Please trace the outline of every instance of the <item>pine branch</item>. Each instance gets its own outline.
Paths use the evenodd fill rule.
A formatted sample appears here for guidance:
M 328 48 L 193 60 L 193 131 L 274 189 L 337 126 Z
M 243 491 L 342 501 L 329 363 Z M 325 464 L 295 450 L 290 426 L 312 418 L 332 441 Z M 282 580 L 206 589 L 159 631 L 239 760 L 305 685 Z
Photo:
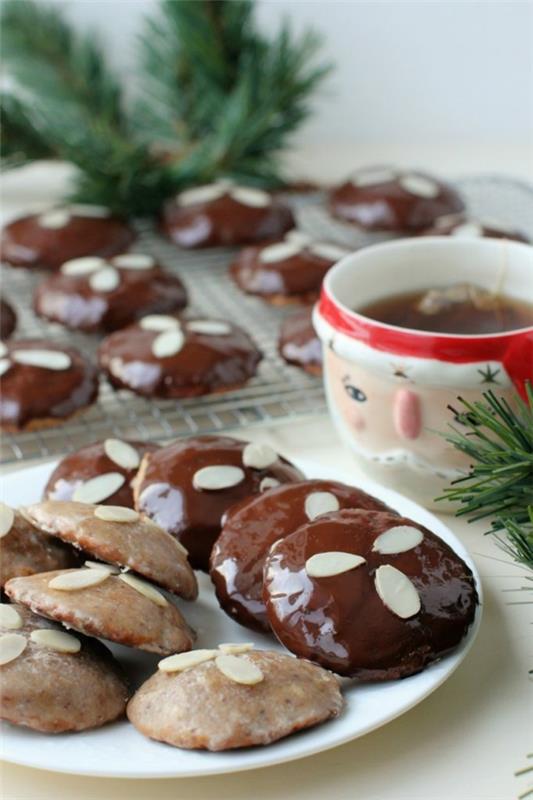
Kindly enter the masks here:
M 6 93 L 0 93 L 0 158 L 4 169 L 17 167 L 29 161 L 39 159 L 54 158 L 57 154 L 42 133 L 34 124 L 22 102 L 15 97 Z

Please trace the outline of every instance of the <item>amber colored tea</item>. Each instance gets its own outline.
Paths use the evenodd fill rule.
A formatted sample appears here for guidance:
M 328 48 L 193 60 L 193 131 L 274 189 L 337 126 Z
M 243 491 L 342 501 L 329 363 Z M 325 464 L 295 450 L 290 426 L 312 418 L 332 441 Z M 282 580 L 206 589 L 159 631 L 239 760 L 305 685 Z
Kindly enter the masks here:
M 487 291 L 471 284 L 458 284 L 450 287 L 422 290 L 394 295 L 371 303 L 356 310 L 365 316 L 378 321 L 402 328 L 408 328 L 422 331 L 455 334 L 487 334 L 514 330 L 533 325 L 533 304 Z

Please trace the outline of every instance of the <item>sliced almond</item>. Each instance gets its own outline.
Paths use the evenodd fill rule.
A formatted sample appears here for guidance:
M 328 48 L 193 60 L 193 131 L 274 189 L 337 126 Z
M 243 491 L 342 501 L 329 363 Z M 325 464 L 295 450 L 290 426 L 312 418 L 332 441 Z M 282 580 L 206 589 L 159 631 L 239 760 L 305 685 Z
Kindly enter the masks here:
M 73 654 L 79 652 L 81 648 L 81 643 L 79 639 L 68 633 L 61 631 L 47 628 L 49 629 L 37 629 L 31 632 L 30 637 L 31 641 L 40 646 L 48 648 L 63 653 L 68 653 Z
M 103 292 L 110 292 L 115 290 L 120 284 L 121 280 L 119 271 L 111 266 L 107 266 L 91 274 L 89 280 L 89 284 L 94 291 Z
M 84 562 L 84 566 L 90 569 L 102 570 L 106 571 L 111 575 L 117 575 L 120 573 L 120 569 L 116 566 L 109 564 L 87 560 Z
M 105 267 L 107 263 L 106 260 L 100 257 L 91 256 L 68 260 L 61 267 L 61 272 L 66 275 L 74 276 L 90 274 Z
M 164 658 L 158 664 L 158 669 L 164 672 L 182 672 L 203 662 L 212 660 L 219 655 L 218 650 L 208 649 L 199 649 L 181 653 Z
M 285 241 L 277 244 L 270 245 L 264 248 L 260 251 L 259 258 L 260 262 L 265 263 L 274 263 L 291 258 L 299 254 L 305 246 L 300 243 L 292 241 Z
M 304 507 L 306 515 L 310 521 L 322 515 L 339 510 L 340 506 L 339 502 L 336 496 L 330 492 L 311 492 L 306 498 Z
M 152 354 L 158 358 L 165 358 L 173 356 L 180 352 L 185 343 L 185 337 L 182 331 L 178 327 L 177 329 L 165 331 L 159 334 L 154 340 L 152 344 Z
M 20 614 L 10 605 L 2 603 L 0 606 L 0 627 L 11 629 L 16 629 L 21 628 L 23 624 L 23 620 Z
M 109 438 L 104 441 L 104 450 L 108 458 L 116 464 L 121 467 L 128 470 L 137 469 L 140 463 L 140 456 L 137 450 L 130 444 L 119 439 Z
M 81 569 L 63 573 L 56 576 L 48 582 L 48 587 L 52 589 L 63 591 L 78 591 L 104 582 L 110 576 L 110 572 L 106 568 L 100 569 L 93 568 L 89 569 Z
M 255 685 L 263 680 L 264 676 L 260 668 L 247 659 L 227 654 L 229 655 L 220 655 L 216 658 L 215 663 L 220 672 L 234 682 L 245 685 Z
M 154 331 L 163 331 L 179 329 L 180 327 L 180 321 L 174 317 L 167 315 L 153 314 L 145 316 L 141 319 L 139 324 L 142 329 Z
M 12 351 L 11 356 L 12 360 L 20 364 L 58 371 L 68 369 L 71 365 L 71 359 L 68 354 L 60 351 L 41 349 L 32 349 L 25 350 L 24 349 Z
M 10 531 L 13 525 L 15 517 L 15 514 L 13 509 L 4 503 L 0 501 L 0 538 L 6 536 Z
M 396 172 L 392 169 L 387 167 L 383 168 L 379 168 L 371 168 L 358 171 L 352 176 L 351 181 L 355 186 L 362 188 L 368 186 L 378 185 L 396 180 Z
M 27 645 L 27 641 L 26 637 L 19 634 L 12 634 L 14 633 L 0 636 L 0 665 L 4 665 L 14 660 L 23 653 Z
M 98 505 L 94 511 L 94 516 L 100 520 L 112 522 L 123 523 L 136 522 L 140 519 L 138 512 L 128 507 L 107 505 Z
M 105 206 L 93 204 L 71 204 L 69 207 L 72 214 L 83 217 L 94 218 L 105 218 L 111 216 L 111 210 Z
M 125 573 L 123 573 L 118 576 L 120 580 L 127 584 L 140 593 L 161 607 L 167 606 L 168 602 L 164 596 L 149 583 L 133 575 Z
M 399 180 L 400 186 L 407 192 L 413 195 L 425 198 L 431 198 L 436 197 L 439 193 L 439 185 L 434 181 L 421 175 L 411 174 L 402 176 Z
M 348 254 L 348 250 L 334 244 L 323 242 L 316 242 L 309 245 L 309 251 L 314 255 L 325 260 L 336 262 Z
M 297 229 L 293 229 L 285 235 L 285 240 L 294 244 L 296 244 L 303 248 L 311 243 L 311 237 L 307 234 Z
M 70 222 L 71 214 L 67 209 L 56 209 L 44 213 L 39 216 L 37 221 L 40 227 L 51 229 L 59 229 L 65 227 Z
M 249 642 L 247 643 L 222 643 L 218 645 L 218 649 L 225 654 L 237 655 L 254 649 L 254 643 Z
M 330 551 L 316 554 L 307 559 L 305 566 L 306 572 L 310 577 L 321 578 L 335 576 L 351 570 L 365 563 L 366 559 L 360 555 L 339 551 Z
M 112 260 L 113 265 L 119 269 L 140 270 L 146 270 L 151 268 L 155 265 L 155 260 L 151 255 L 138 253 L 128 253 L 116 256 Z
M 115 472 L 108 472 L 90 479 L 76 488 L 72 497 L 73 501 L 92 504 L 99 503 L 113 495 L 116 492 L 124 485 L 126 479 L 121 473 Z
M 231 331 L 231 326 L 225 322 L 213 320 L 193 320 L 187 323 L 187 329 L 195 333 L 206 335 L 228 335 Z
M 272 200 L 271 195 L 264 191 L 256 188 L 236 186 L 230 190 L 231 197 L 236 201 L 244 205 L 252 207 L 265 207 L 271 204 Z
M 411 526 L 394 526 L 377 537 L 373 544 L 372 551 L 384 554 L 394 554 L 407 551 L 416 547 L 423 541 L 424 535 L 419 529 Z
M 263 492 L 269 489 L 274 488 L 281 485 L 280 481 L 272 477 L 266 476 L 261 481 L 259 487 L 260 492 Z
M 483 230 L 482 226 L 478 223 L 472 222 L 466 222 L 455 227 L 451 232 L 451 235 L 455 237 L 474 238 L 483 237 Z
M 409 578 L 399 570 L 390 565 L 382 565 L 375 572 L 375 588 L 384 605 L 397 616 L 403 619 L 407 619 L 418 613 L 421 607 L 421 601 L 417 590 Z
M 215 465 L 205 467 L 197 471 L 193 477 L 193 485 L 195 489 L 213 491 L 227 489 L 239 484 L 245 479 L 245 473 L 241 468 L 229 465 Z
M 8 349 L 7 345 L 3 342 L 0 342 L 0 357 L 3 357 L 7 355 L 8 353 Z
M 183 206 L 189 206 L 213 201 L 223 196 L 227 191 L 226 185 L 222 183 L 215 183 L 189 189 L 179 194 L 177 198 L 178 205 Z
M 0 377 L 4 375 L 12 365 L 11 359 L 3 358 L 1 359 L 0 360 Z
M 261 443 L 250 443 L 245 446 L 242 454 L 243 464 L 247 467 L 255 469 L 264 469 L 269 467 L 278 460 L 278 455 L 274 449 L 267 444 Z

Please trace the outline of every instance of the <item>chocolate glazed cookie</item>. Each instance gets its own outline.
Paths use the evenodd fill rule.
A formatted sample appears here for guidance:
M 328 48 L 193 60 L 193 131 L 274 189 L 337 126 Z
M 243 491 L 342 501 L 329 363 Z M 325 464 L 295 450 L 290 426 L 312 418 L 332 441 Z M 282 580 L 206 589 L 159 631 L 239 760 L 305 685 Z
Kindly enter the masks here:
M 74 205 L 64 208 L 55 208 L 41 214 L 33 214 L 16 219 L 3 228 L 0 247 L 0 258 L 13 266 L 57 270 L 66 261 L 88 255 L 105 257 L 109 257 L 127 250 L 136 237 L 134 232 L 125 221 L 111 215 L 110 209 L 99 206 Z
M 421 234 L 425 236 L 450 236 L 466 238 L 477 238 L 481 237 L 503 239 L 527 243 L 531 240 L 524 234 L 516 230 L 507 228 L 495 221 L 482 221 L 463 214 L 449 214 L 437 219 L 434 225 Z
M 183 192 L 174 200 L 167 203 L 163 213 L 162 227 L 165 234 L 177 245 L 184 248 L 191 248 L 248 244 L 278 238 L 293 226 L 293 218 L 290 209 L 267 192 L 252 187 L 236 186 L 230 181 L 221 181 L 214 184 L 194 188 Z
M 0 303 L 0 339 L 3 340 L 7 339 L 11 336 L 15 329 L 17 320 L 15 312 L 9 303 L 5 300 L 1 298 Z
M 278 344 L 278 349 L 281 356 L 287 363 L 300 368 L 313 375 L 322 375 L 322 344 L 314 329 L 312 322 L 312 308 L 306 308 L 293 313 L 284 319 L 281 326 Z
M 380 511 L 391 511 L 386 505 L 357 488 L 333 481 L 319 480 L 310 480 L 272 488 L 258 496 L 250 498 L 230 511 L 226 518 L 220 535 L 215 543 L 211 554 L 210 573 L 220 605 L 227 614 L 244 626 L 263 631 L 271 631 L 263 598 L 263 567 L 271 546 L 320 514 L 346 508 Z
M 378 681 L 401 678 L 418 672 L 450 651 L 460 643 L 473 621 L 478 601 L 473 575 L 468 567 L 444 542 L 421 525 L 408 519 L 381 512 L 345 510 L 333 513 L 302 526 L 293 533 L 274 544 L 265 564 L 264 593 L 270 624 L 279 639 L 292 653 L 314 661 L 336 672 L 364 680 Z
M 177 537 L 189 552 L 189 560 L 193 567 L 207 571 L 212 546 L 220 531 L 222 517 L 231 506 L 274 485 L 302 480 L 303 476 L 297 468 L 266 445 L 249 444 L 229 437 L 201 436 L 178 441 L 144 457 L 134 487 L 135 504 L 138 511 L 147 515 L 159 525 Z

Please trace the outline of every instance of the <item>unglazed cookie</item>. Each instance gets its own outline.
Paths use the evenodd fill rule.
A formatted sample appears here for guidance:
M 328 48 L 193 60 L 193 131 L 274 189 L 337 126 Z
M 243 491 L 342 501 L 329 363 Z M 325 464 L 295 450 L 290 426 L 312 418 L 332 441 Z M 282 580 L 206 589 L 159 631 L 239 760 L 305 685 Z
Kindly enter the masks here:
M 108 259 L 92 256 L 71 260 L 62 265 L 59 271 L 38 285 L 34 297 L 34 309 L 38 315 L 69 328 L 91 332 L 102 331 L 109 332 L 123 327 L 150 313 L 180 312 L 187 304 L 187 295 L 184 287 L 178 276 L 166 272 L 157 264 L 152 256 L 138 253 L 126 253 Z
M 196 598 L 198 590 L 195 576 L 187 560 L 187 554 L 175 539 L 149 519 L 141 519 L 137 512 L 121 506 L 101 506 L 75 502 L 46 501 L 23 508 L 24 516 L 39 529 L 62 540 L 96 559 L 130 569 L 171 592 L 190 600 Z
M 453 187 L 423 172 L 403 170 L 387 166 L 378 166 L 358 170 L 345 182 L 331 191 L 329 199 L 330 209 L 334 217 L 352 224 L 365 231 L 374 232 L 388 232 L 399 235 L 409 235 L 420 231 L 434 224 L 437 218 L 443 215 L 464 211 L 464 204 L 459 194 Z
M 322 371 L 322 344 L 314 329 L 312 322 L 312 308 L 305 308 L 286 316 L 281 325 L 278 343 L 278 349 L 281 356 L 287 363 L 300 368 L 313 375 L 320 375 Z
M 133 492 L 131 484 L 137 472 L 142 456 L 147 452 L 154 452 L 159 445 L 146 442 L 110 438 L 103 441 L 93 443 L 65 456 L 50 475 L 43 494 L 44 499 L 53 500 L 78 500 L 85 502 L 133 507 Z
M 134 232 L 127 223 L 111 215 L 109 209 L 100 206 L 72 205 L 60 208 L 53 208 L 38 214 L 32 214 L 15 219 L 3 228 L 0 247 L 0 258 L 13 266 L 57 270 L 65 261 L 86 256 L 100 256 L 106 258 L 127 250 L 136 237 Z
M 341 509 L 364 509 L 376 511 L 391 511 L 385 504 L 357 488 L 333 481 L 319 480 L 310 480 L 281 486 L 266 491 L 260 495 L 252 497 L 230 510 L 223 524 L 222 530 L 212 549 L 210 564 L 210 574 L 219 603 L 225 612 L 239 623 L 253 629 L 269 631 L 270 627 L 263 597 L 263 567 L 271 546 L 303 525 L 324 514 Z
M 13 432 L 49 427 L 60 424 L 90 406 L 97 397 L 98 387 L 96 369 L 76 350 L 45 339 L 26 339 L 1 344 L 0 371 L 1 379 L 0 426 L 3 430 Z
M 101 567 L 54 571 L 28 577 L 11 579 L 5 586 L 5 592 L 14 601 L 25 605 L 35 613 L 53 620 L 87 635 L 106 639 L 135 648 L 165 655 L 191 649 L 194 638 L 194 634 L 177 608 L 150 584 L 128 573 L 115 575 L 105 565 Z
M 137 323 L 112 334 L 103 341 L 99 350 L 99 359 L 101 367 L 114 387 L 128 389 L 140 395 L 167 398 L 191 397 L 232 390 L 241 387 L 254 376 L 262 356 L 250 337 L 243 329 L 227 321 L 201 318 L 181 320 L 174 316 L 150 315 Z
M 303 478 L 301 472 L 267 445 L 249 444 L 226 436 L 201 436 L 177 441 L 144 457 L 134 487 L 136 508 L 179 539 L 188 551 L 192 567 L 207 571 L 212 546 L 220 531 L 222 517 L 231 506 L 273 485 L 297 481 Z
M 11 336 L 15 329 L 17 321 L 16 313 L 10 304 L 4 299 L 0 299 L 0 340 L 8 339 Z
M 272 651 L 250 651 L 236 655 L 225 655 L 215 651 L 203 651 L 206 659 L 183 669 L 184 661 L 166 659 L 160 663 L 158 671 L 141 686 L 129 703 L 127 709 L 128 718 L 139 731 L 150 738 L 181 748 L 217 751 L 268 744 L 339 715 L 344 704 L 337 679 L 329 672 L 311 663 Z M 177 666 L 179 671 L 167 671 Z
M 177 245 L 184 248 L 242 245 L 280 237 L 293 226 L 293 217 L 289 208 L 270 194 L 259 189 L 235 185 L 228 181 L 220 181 L 219 183 L 197 187 L 183 192 L 166 204 L 163 214 L 162 227 L 166 235 Z
M 242 250 L 230 267 L 230 274 L 239 287 L 246 293 L 258 296 L 277 306 L 295 302 L 310 303 L 317 299 L 323 278 L 328 270 L 349 251 L 332 243 L 315 241 L 301 231 L 291 231 L 283 240 L 257 247 L 250 247 Z
M 437 219 L 433 226 L 422 232 L 426 236 L 451 236 L 465 238 L 478 238 L 482 237 L 504 239 L 526 243 L 530 242 L 529 238 L 519 231 L 509 228 L 495 221 L 484 221 L 462 214 L 448 214 Z
M 304 525 L 272 546 L 264 569 L 264 594 L 270 625 L 279 639 L 291 652 L 314 661 L 343 675 L 355 676 L 363 680 L 378 681 L 402 678 L 420 671 L 458 646 L 473 622 L 478 601 L 473 575 L 468 567 L 444 542 L 421 525 L 409 519 L 381 512 L 344 510 L 332 513 Z
M 69 547 L 42 532 L 25 519 L 19 511 L 11 508 L 0 502 L 0 584 L 2 588 L 10 578 L 31 575 L 42 572 L 76 566 L 79 560 L 74 551 Z
M 96 640 L 77 634 L 68 633 L 60 626 L 34 614 L 22 605 L 2 605 L 0 607 L 0 648 L 2 655 L 0 670 L 0 717 L 11 723 L 47 733 L 78 731 L 99 727 L 122 716 L 129 696 L 127 683 L 120 667 L 105 646 Z

